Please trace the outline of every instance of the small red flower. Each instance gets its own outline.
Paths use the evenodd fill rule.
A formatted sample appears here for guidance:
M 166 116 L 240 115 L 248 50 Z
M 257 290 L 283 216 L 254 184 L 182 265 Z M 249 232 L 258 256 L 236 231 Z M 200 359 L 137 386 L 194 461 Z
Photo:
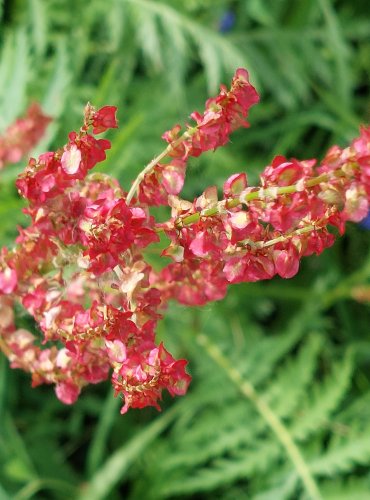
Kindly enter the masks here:
M 116 115 L 117 108 L 114 106 L 104 106 L 93 114 L 92 124 L 93 126 L 93 134 L 99 134 L 105 131 L 110 128 L 117 128 L 118 126 Z

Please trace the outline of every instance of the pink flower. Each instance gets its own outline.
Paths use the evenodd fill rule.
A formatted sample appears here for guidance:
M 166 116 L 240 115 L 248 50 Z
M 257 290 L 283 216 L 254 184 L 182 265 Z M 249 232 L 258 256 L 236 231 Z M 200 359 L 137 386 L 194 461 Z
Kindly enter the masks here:
M 67 382 L 61 382 L 56 385 L 55 391 L 57 396 L 59 400 L 65 404 L 70 405 L 76 402 L 78 398 L 80 391 L 79 387 L 71 383 Z
M 7 267 L 1 271 L 0 272 L 0 292 L 5 294 L 9 294 L 13 292 L 16 288 L 17 284 L 17 274 L 15 270 L 10 268 L 11 267 Z

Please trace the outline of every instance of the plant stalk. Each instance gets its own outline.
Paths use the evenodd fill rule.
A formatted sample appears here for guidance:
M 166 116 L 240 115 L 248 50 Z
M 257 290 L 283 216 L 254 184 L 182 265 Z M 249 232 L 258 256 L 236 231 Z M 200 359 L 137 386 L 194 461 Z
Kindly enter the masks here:
M 134 181 L 128 193 L 126 200 L 128 206 L 137 191 L 140 184 L 143 181 L 144 177 L 152 171 L 160 161 L 170 154 L 175 148 L 192 135 L 188 131 L 186 131 L 177 139 L 171 143 L 157 156 L 140 172 Z

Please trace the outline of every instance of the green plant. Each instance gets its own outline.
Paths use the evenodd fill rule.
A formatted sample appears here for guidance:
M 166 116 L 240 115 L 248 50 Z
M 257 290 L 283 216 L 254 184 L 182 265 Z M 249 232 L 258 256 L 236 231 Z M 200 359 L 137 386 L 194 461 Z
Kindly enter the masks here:
M 95 491 L 97 498 L 147 497 L 149 489 L 155 499 L 168 496 L 211 498 L 295 498 L 306 495 L 285 447 L 251 400 L 225 370 L 207 354 L 209 347 L 196 344 L 195 333 L 204 332 L 222 358 L 227 356 L 243 380 L 250 383 L 288 430 L 324 498 L 368 498 L 369 433 L 368 424 L 369 387 L 368 306 L 352 300 L 354 287 L 369 287 L 368 233 L 353 224 L 344 240 L 314 262 L 307 260 L 295 281 L 238 285 L 223 305 L 207 306 L 192 314 L 171 305 L 166 321 L 161 324 L 161 335 L 175 354 L 190 357 L 195 384 L 188 398 L 174 404 L 166 400 L 162 416 L 149 411 L 123 418 L 115 417 L 118 402 L 104 386 L 90 391 L 74 408 L 66 410 L 44 390 L 30 391 L 22 374 L 9 370 L 3 356 L 0 361 L 0 498 L 65 498 Z M 257 166 L 268 163 L 275 151 L 298 157 L 317 157 L 332 143 L 344 144 L 353 137 L 359 123 L 369 121 L 368 94 L 369 22 L 363 14 L 368 6 L 363 0 L 309 2 L 239 1 L 232 3 L 238 21 L 227 35 L 217 32 L 219 18 L 231 3 L 222 0 L 133 2 L 117 0 L 107 5 L 98 1 L 85 2 L 35 1 L 0 1 L 0 132 L 23 111 L 30 100 L 38 100 L 56 121 L 36 154 L 61 143 L 65 131 L 77 127 L 81 109 L 87 99 L 99 106 L 109 102 L 121 108 L 121 129 L 110 136 L 115 145 L 109 156 L 110 173 L 127 184 L 160 147 L 159 134 L 175 121 L 201 105 L 209 90 L 228 80 L 236 65 L 250 67 L 263 99 L 251 117 L 255 126 L 245 135 L 237 135 L 228 149 L 190 163 L 186 196 L 190 199 L 200 194 L 200 184 L 218 183 L 249 161 L 250 182 L 256 181 Z M 26 223 L 19 210 L 23 206 L 12 186 L 21 165 L 2 172 L 0 182 L 0 236 L 2 246 L 14 239 L 16 224 Z M 297 428 L 303 414 L 309 416 L 310 409 L 317 412 L 301 434 Z M 151 30 L 150 47 L 137 20 L 143 18 Z M 32 328 L 25 316 L 18 315 L 18 324 Z M 284 390 L 288 401 L 284 409 Z

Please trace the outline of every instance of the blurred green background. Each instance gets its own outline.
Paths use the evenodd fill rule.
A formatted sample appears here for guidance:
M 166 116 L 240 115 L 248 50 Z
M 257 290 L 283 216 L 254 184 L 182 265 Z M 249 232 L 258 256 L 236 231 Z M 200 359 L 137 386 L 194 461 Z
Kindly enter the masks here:
M 31 390 L 29 377 L 17 370 L 10 370 L 6 359 L 0 354 L 0 499 L 111 499 L 150 500 L 176 498 L 273 500 L 307 498 L 370 499 L 370 315 L 368 302 L 353 299 L 360 286 L 370 295 L 370 270 L 369 233 L 362 226 L 351 224 L 345 236 L 321 256 L 305 259 L 296 278 L 234 286 L 224 301 L 191 310 L 172 303 L 159 327 L 159 335 L 174 355 L 188 358 L 193 381 L 187 396 L 173 400 L 165 394 L 162 414 L 153 409 L 131 410 L 126 416 L 119 416 L 119 400 L 113 399 L 110 383 L 88 387 L 73 407 L 62 406 L 49 386 Z M 157 0 L 1 0 L 0 5 L 0 133 L 35 100 L 55 119 L 33 155 L 63 145 L 68 132 L 80 126 L 84 103 L 118 105 L 120 128 L 108 135 L 113 147 L 100 169 L 117 177 L 127 189 L 141 168 L 163 149 L 162 133 L 176 123 L 183 123 L 194 109 L 201 111 L 206 98 L 216 93 L 221 82 L 228 84 L 237 66 L 246 67 L 261 96 L 261 103 L 250 111 L 251 129 L 236 132 L 227 148 L 191 160 L 183 196 L 192 199 L 210 185 L 220 185 L 232 172 L 247 171 L 251 183 L 276 153 L 304 159 L 323 156 L 330 144 L 346 145 L 358 132 L 359 124 L 369 122 L 370 22 L 366 0 L 235 0 Z M 13 182 L 23 167 L 21 163 L 0 172 L 0 245 L 11 245 L 16 235 L 16 224 L 26 224 Z

